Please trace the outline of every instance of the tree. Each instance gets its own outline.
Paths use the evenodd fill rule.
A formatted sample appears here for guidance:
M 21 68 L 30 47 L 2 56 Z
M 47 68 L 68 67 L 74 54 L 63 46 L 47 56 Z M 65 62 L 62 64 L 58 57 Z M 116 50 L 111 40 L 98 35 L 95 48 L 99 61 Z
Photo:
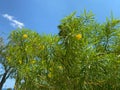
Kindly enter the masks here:
M 119 89 L 120 87 L 120 83 L 119 79 L 120 77 L 119 73 L 120 67 L 120 57 L 119 53 L 120 49 L 119 44 L 120 46 L 120 34 L 119 36 L 120 30 L 120 20 L 112 18 L 111 19 L 107 19 L 105 23 L 97 23 L 95 20 L 93 13 L 84 11 L 85 12 L 78 17 L 76 17 L 74 13 L 62 19 L 60 25 L 58 25 L 59 30 L 59 34 L 57 35 L 41 35 L 33 31 L 27 29 L 15 30 L 10 33 L 8 46 L 6 50 L 8 56 L 9 56 L 7 60 L 9 66 L 10 66 L 16 70 L 16 75 L 15 77 L 16 81 L 15 88 L 18 90 L 40 90 L 38 89 L 45 90 L 93 90 L 93 89 L 97 90 L 101 89 L 102 90 L 106 90 Z
M 35 89 L 44 88 L 48 88 L 48 82 L 46 82 L 46 81 L 50 75 L 48 72 L 49 67 L 48 64 L 53 62 L 51 60 L 52 58 L 52 54 L 53 50 L 52 50 L 56 43 L 58 39 L 57 36 L 47 35 L 40 35 L 37 33 L 33 31 L 27 29 L 24 29 L 20 30 L 16 30 L 12 32 L 9 38 L 9 43 L 7 49 L 7 54 L 9 55 L 8 64 L 14 68 L 15 68 L 17 73 L 15 77 L 16 81 L 15 88 L 16 86 L 17 90 L 22 89 L 30 89 L 28 88 Z M 35 83 L 31 85 L 30 82 L 34 82 Z
M 14 70 L 13 68 L 7 65 L 6 54 L 6 46 L 5 46 L 2 38 L 0 38 L 0 62 L 2 70 L 1 69 L 0 76 L 1 79 L 0 84 L 0 90 L 2 90 L 2 88 L 7 79 L 11 76 L 12 77 Z

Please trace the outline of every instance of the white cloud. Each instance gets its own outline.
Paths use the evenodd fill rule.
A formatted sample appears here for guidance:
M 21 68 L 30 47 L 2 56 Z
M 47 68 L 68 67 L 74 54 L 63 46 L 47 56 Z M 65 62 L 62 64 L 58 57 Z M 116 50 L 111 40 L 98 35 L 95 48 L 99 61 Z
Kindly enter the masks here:
M 14 17 L 7 14 L 3 14 L 3 17 L 6 18 L 11 21 L 13 18 Z
M 10 24 L 11 26 L 20 28 L 24 27 L 24 23 L 22 23 L 14 19 L 14 17 L 7 14 L 3 14 L 2 16 L 7 19 L 11 22 Z

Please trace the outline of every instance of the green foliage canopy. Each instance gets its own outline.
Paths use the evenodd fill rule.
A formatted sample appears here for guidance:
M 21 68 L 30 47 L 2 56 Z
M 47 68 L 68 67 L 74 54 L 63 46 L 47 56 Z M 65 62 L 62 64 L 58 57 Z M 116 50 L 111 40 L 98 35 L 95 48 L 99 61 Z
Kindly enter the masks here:
M 18 90 L 34 90 L 40 90 L 38 89 L 45 90 L 94 90 L 92 89 L 98 90 L 102 89 L 103 90 L 120 89 L 120 83 L 119 79 L 120 77 L 119 73 L 120 69 L 120 54 L 119 56 L 120 50 L 120 30 L 119 26 L 120 24 L 120 20 L 112 18 L 111 19 L 107 19 L 105 23 L 100 24 L 96 22 L 94 16 L 91 12 L 87 13 L 84 10 L 84 14 L 83 14 L 76 18 L 75 13 L 73 13 L 63 19 L 62 18 L 60 25 L 58 26 L 59 30 L 59 34 L 57 35 L 40 35 L 37 33 L 33 31 L 25 29 L 20 30 L 16 30 L 12 32 L 11 32 L 7 49 L 8 59 L 7 59 L 10 66 L 16 69 L 16 77 L 15 75 L 16 81 L 15 88 Z

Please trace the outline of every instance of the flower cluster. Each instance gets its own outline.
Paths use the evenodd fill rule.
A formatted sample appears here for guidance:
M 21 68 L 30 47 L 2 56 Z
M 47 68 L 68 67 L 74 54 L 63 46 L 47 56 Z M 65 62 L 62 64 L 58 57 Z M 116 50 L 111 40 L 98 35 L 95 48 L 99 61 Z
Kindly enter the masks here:
M 24 33 L 23 38 L 28 38 L 28 36 L 29 35 L 25 34 Z
M 75 36 L 77 40 L 80 40 L 82 38 L 82 34 L 78 34 Z

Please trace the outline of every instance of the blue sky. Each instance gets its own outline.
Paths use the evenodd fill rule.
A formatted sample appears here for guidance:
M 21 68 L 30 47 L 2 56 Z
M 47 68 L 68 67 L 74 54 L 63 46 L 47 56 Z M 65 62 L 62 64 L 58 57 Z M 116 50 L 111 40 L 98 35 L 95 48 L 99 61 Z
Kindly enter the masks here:
M 114 17 L 119 18 L 120 18 L 120 11 L 119 7 L 120 3 L 120 0 L 0 0 L 0 35 L 2 35 L 5 37 L 7 37 L 11 31 L 16 29 L 18 27 L 23 27 L 28 28 L 37 32 L 42 33 L 53 34 L 57 34 L 58 32 L 57 26 L 60 24 L 60 20 L 74 11 L 77 11 L 78 16 L 85 8 L 87 11 L 91 11 L 95 14 L 97 22 L 104 22 L 107 16 L 108 17 L 109 17 L 112 10 Z M 15 80 L 8 80 L 8 82 L 3 86 L 6 87 L 13 87 L 14 81 Z M 4 33 L 4 34 L 2 33 L 3 31 Z M 20 25 L 22 26 L 19 26 Z

